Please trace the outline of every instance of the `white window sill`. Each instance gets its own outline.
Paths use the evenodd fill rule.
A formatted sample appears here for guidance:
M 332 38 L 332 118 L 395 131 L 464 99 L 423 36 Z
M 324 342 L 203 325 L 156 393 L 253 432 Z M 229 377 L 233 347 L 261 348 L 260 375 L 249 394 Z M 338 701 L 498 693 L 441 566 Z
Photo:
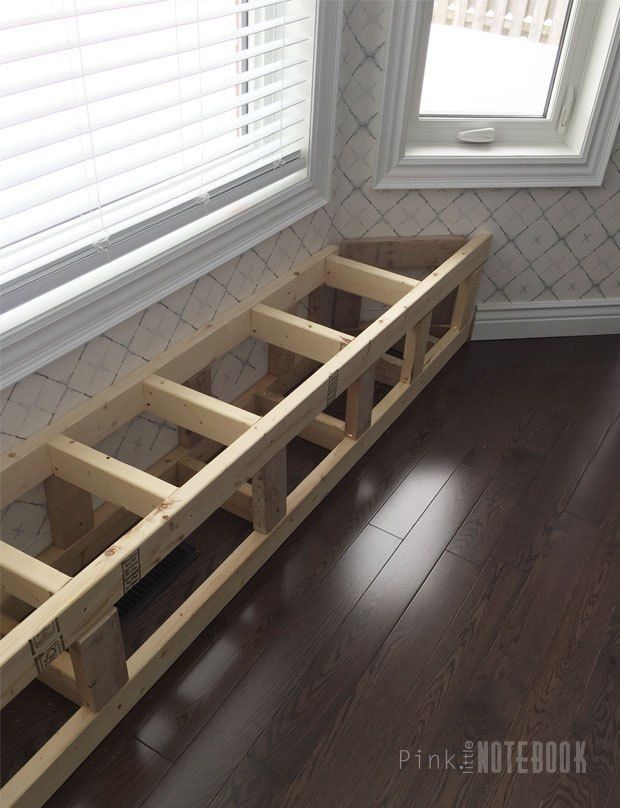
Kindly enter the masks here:
M 557 159 L 577 161 L 581 159 L 580 153 L 571 150 L 567 145 L 503 145 L 498 143 L 475 145 L 459 144 L 451 145 L 432 146 L 418 145 L 408 145 L 403 160 L 413 161 L 424 160 L 450 159 L 456 162 L 474 160 L 482 164 L 500 160 L 505 161 L 536 160 L 540 161 Z
M 294 175 L 277 183 L 283 186 L 257 192 L 245 200 L 247 211 L 230 218 L 231 212 L 226 209 L 184 227 L 7 312 L 0 316 L 0 337 L 2 349 L 2 387 L 13 383 L 196 279 L 221 265 L 327 203 L 329 197 L 305 177 L 301 179 Z
M 503 147 L 493 143 L 492 149 L 486 147 L 448 146 L 434 147 L 424 146 L 408 147 L 404 156 L 389 168 L 378 173 L 375 184 L 376 189 L 431 188 L 563 187 L 588 186 L 601 186 L 614 138 L 609 138 L 609 143 L 601 147 L 597 159 L 592 155 L 590 160 L 566 146 L 519 147 L 518 151 L 511 147 Z

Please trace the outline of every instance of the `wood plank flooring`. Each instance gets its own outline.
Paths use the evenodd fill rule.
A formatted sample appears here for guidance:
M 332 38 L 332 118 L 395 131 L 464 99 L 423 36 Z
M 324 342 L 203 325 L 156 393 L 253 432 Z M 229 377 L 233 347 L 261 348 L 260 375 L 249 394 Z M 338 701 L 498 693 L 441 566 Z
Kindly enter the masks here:
M 229 806 L 288 808 L 404 806 L 472 808 L 578 806 L 615 808 L 620 794 L 620 336 L 473 343 L 465 347 L 50 801 L 49 808 L 222 808 Z M 460 770 L 415 765 L 415 754 L 462 754 L 466 743 L 479 741 L 585 741 L 586 772 L 467 774 Z M 123 627 L 128 649 L 140 643 L 151 619 L 162 619 L 244 536 L 247 528 L 235 517 L 219 512 L 190 538 L 200 555 L 149 606 L 149 615 L 128 616 Z M 36 682 L 2 714 L 4 777 L 71 712 L 71 706 Z M 293 478 L 321 459 L 323 451 L 304 443 L 288 457 Z M 399 750 L 408 749 L 412 760 L 400 770 Z

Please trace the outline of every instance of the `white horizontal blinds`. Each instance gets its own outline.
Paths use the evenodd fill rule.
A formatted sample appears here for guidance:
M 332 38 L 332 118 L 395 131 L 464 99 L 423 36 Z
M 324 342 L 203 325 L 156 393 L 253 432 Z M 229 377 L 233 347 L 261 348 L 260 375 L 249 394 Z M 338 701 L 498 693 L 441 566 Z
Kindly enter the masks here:
M 32 269 L 83 250 L 105 254 L 119 232 L 126 241 L 127 229 L 182 206 L 196 205 L 197 215 L 209 213 L 220 193 L 262 176 L 263 185 L 277 179 L 282 167 L 307 152 L 314 4 L 311 0 L 64 0 L 30 0 L 25 4 L 1 4 L 0 11 L 0 256 L 3 279 L 11 282 Z

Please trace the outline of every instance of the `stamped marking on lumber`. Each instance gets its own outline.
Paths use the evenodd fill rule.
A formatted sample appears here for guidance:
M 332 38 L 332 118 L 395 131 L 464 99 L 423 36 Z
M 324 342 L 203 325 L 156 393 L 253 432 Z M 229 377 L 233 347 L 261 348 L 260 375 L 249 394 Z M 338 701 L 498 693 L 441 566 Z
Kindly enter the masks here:
M 335 370 L 329 375 L 328 380 L 327 395 L 326 406 L 329 406 L 337 397 L 337 392 L 339 371 Z
M 126 559 L 122 563 L 122 572 L 124 593 L 126 593 L 141 580 L 140 552 L 138 548 Z
M 60 630 L 58 619 L 55 619 L 41 631 L 29 640 L 30 648 L 37 671 L 39 674 L 43 671 L 66 650 L 62 633 Z

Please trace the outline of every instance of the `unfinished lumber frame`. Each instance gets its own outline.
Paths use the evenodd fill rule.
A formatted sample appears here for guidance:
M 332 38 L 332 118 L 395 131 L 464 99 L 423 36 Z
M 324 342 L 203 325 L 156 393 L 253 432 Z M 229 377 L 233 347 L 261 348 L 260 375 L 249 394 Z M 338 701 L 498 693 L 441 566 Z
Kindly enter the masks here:
M 471 238 L 420 281 L 339 257 L 337 247 L 328 247 L 224 315 L 4 455 L 0 480 L 5 505 L 47 480 L 56 479 L 105 499 L 90 525 L 72 526 L 69 541 L 59 540 L 36 561 L 9 553 L 7 592 L 37 608 L 18 621 L 2 620 L 8 631 L 0 642 L 0 669 L 3 706 L 36 678 L 71 694 L 82 706 L 3 787 L 3 806 L 41 806 L 244 585 L 469 338 L 478 274 L 488 252 L 491 237 L 485 233 Z M 254 522 L 248 537 L 126 661 L 114 604 L 190 533 L 222 506 Z M 303 358 L 285 367 L 281 378 L 270 374 L 231 404 L 217 400 L 198 384 L 186 385 L 219 357 L 252 335 Z M 193 435 L 146 472 L 93 449 L 107 435 L 148 409 Z M 354 338 L 325 323 L 329 310 L 338 318 L 331 288 L 346 295 L 367 296 L 390 307 Z M 326 456 L 287 496 L 285 469 L 287 444 L 298 435 L 329 449 Z M 450 328 L 429 350 L 426 337 L 432 311 L 456 290 L 456 304 Z M 347 393 L 346 419 L 342 422 L 323 412 L 340 394 Z M 373 407 L 374 378 L 389 382 L 392 389 Z M 311 295 L 309 321 L 290 313 L 295 305 Z M 99 665 L 106 682 L 101 692 L 92 693 L 92 671 Z M 405 338 L 404 359 L 386 355 L 393 345 Z

